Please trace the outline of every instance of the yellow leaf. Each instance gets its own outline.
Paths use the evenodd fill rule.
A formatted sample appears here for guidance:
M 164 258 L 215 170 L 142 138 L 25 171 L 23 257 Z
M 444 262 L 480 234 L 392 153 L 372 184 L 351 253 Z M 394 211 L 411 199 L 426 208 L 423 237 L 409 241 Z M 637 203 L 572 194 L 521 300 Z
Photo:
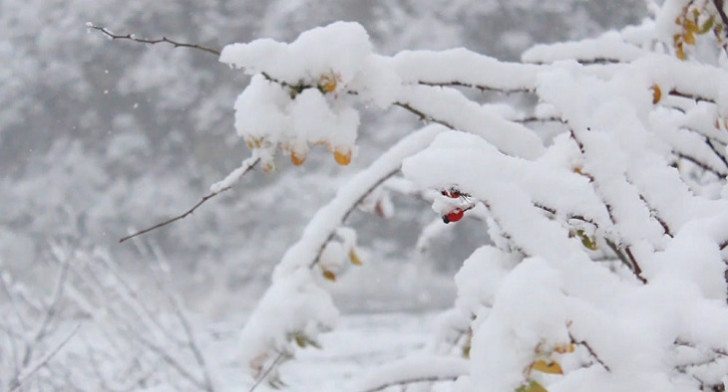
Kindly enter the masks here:
M 693 20 L 686 19 L 685 22 L 684 27 L 686 31 L 687 34 L 688 32 L 691 36 L 694 33 L 699 31 L 699 29 L 695 22 L 691 21 Z
M 711 15 L 703 24 L 700 29 L 699 34 L 704 34 L 711 30 L 713 28 L 715 19 L 713 15 Z
M 357 253 L 356 253 L 354 248 L 353 247 L 349 249 L 348 255 L 350 260 L 352 264 L 357 265 L 362 265 L 362 262 Z
M 319 81 L 319 86 L 322 91 L 326 93 L 332 92 L 336 89 L 339 76 L 333 73 L 331 73 L 322 75 Z
M 563 374 L 563 371 L 559 363 L 555 361 L 538 360 L 533 362 L 530 369 L 545 373 L 554 374 Z
M 548 392 L 548 390 L 541 385 L 541 384 L 537 382 L 532 380 L 528 384 L 520 386 L 520 387 L 515 390 L 515 392 Z
M 328 270 L 323 270 L 322 275 L 325 279 L 332 281 L 332 282 L 336 280 L 336 276 L 332 271 Z
M 676 56 L 681 60 L 685 60 L 686 58 L 686 56 L 682 45 L 677 45 L 676 50 Z
M 304 348 L 307 346 L 307 339 L 303 336 L 299 334 L 294 335 L 294 339 L 296 343 L 299 347 Z
M 661 98 L 661 91 L 660 87 L 656 84 L 654 84 L 649 88 L 652 90 L 653 96 L 653 104 L 655 104 L 659 102 Z
M 352 154 L 350 149 L 337 148 L 334 152 L 334 158 L 336 162 L 340 165 L 344 166 L 349 164 L 351 161 L 351 156 Z
M 695 40 L 693 31 L 687 31 L 683 33 L 683 38 L 684 42 L 691 45 L 695 45 Z
M 290 155 L 290 159 L 293 164 L 297 166 L 303 164 L 306 159 L 306 154 L 305 152 L 297 151 L 296 149 L 292 149 Z
M 590 237 L 582 230 L 577 230 L 576 233 L 579 237 L 580 238 L 583 245 L 587 248 L 591 250 L 597 250 L 598 248 L 594 239 Z

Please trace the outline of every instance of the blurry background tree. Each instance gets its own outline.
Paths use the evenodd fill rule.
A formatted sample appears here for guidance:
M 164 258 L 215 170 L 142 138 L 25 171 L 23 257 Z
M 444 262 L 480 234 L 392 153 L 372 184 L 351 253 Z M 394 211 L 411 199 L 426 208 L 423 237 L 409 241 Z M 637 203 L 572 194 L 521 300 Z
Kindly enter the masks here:
M 101 34 L 86 34 L 87 20 L 144 37 L 166 36 L 216 47 L 261 37 L 289 40 L 308 28 L 338 20 L 356 20 L 366 27 L 379 53 L 390 54 L 403 49 L 439 49 L 462 46 L 503 59 L 514 59 L 532 43 L 586 37 L 610 27 L 627 25 L 645 16 L 644 2 L 638 0 L 605 2 L 563 1 L 384 1 L 378 2 L 334 1 L 179 1 L 171 2 L 119 1 L 3 1 L 0 5 L 0 51 L 6 60 L 0 64 L 0 181 L 0 257 L 13 272 L 23 276 L 44 270 L 41 263 L 49 241 L 61 240 L 84 247 L 99 246 L 111 252 L 127 269 L 138 269 L 139 256 L 133 247 L 115 245 L 118 238 L 133 228 L 139 228 L 184 210 L 196 201 L 209 185 L 236 165 L 246 146 L 233 135 L 232 104 L 247 78 L 221 65 L 216 58 L 202 52 L 108 42 Z M 238 191 L 216 199 L 217 207 L 201 209 L 183 223 L 149 234 L 169 256 L 193 307 L 228 309 L 228 289 L 235 293 L 235 306 L 250 304 L 260 293 L 276 260 L 299 235 L 302 225 L 342 182 L 418 121 L 402 111 L 364 115 L 363 127 L 383 132 L 362 132 L 363 143 L 353 167 L 341 168 L 317 164 L 328 159 L 315 153 L 304 168 L 283 166 L 277 176 L 254 174 Z M 371 297 L 343 300 L 360 310 L 448 305 L 453 293 L 449 278 L 440 279 L 437 270 L 453 272 L 483 234 L 470 223 L 447 231 L 429 253 L 403 259 L 413 247 L 417 236 L 394 222 L 382 226 L 379 220 L 354 214 L 364 242 L 375 241 L 384 265 L 366 287 Z M 421 203 L 404 199 L 399 213 L 422 224 Z M 373 229 L 390 234 L 368 238 L 367 232 Z M 433 284 L 440 288 L 438 297 L 429 296 Z

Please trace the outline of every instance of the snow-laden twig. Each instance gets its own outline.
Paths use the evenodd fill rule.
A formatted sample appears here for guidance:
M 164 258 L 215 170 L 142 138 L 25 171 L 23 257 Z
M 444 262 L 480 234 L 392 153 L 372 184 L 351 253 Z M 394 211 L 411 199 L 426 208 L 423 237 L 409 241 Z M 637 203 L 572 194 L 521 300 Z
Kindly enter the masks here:
M 467 374 L 469 367 L 468 361 L 462 358 L 427 355 L 408 358 L 389 363 L 371 371 L 357 383 L 354 390 L 364 392 L 376 392 L 396 385 L 401 386 L 421 382 L 432 382 L 453 380 L 462 375 Z

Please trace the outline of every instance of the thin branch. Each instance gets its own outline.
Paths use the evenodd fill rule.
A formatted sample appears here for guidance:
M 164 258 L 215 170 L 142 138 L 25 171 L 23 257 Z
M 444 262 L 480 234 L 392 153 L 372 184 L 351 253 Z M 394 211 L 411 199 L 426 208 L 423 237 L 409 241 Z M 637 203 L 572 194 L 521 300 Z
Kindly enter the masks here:
M 187 337 L 187 344 L 201 370 L 206 391 L 211 392 L 215 391 L 206 361 L 198 344 L 192 327 L 182 308 L 182 304 L 180 299 L 170 293 L 167 293 L 173 302 L 175 313 Z
M 423 121 L 440 124 L 444 126 L 453 130 L 457 130 L 457 128 L 451 124 L 443 120 L 437 119 L 415 108 L 408 103 L 402 102 L 396 102 L 393 104 L 407 110 L 416 115 Z
M 575 344 L 580 345 L 586 348 L 586 349 L 594 360 L 602 366 L 606 371 L 611 372 L 610 368 L 598 355 L 589 344 L 586 340 L 577 340 L 569 330 L 569 336 L 571 343 Z
M 675 89 L 671 89 L 668 94 L 672 96 L 675 96 L 689 99 L 693 100 L 697 102 L 701 102 L 716 103 L 714 99 L 696 95 L 689 93 L 685 93 Z
M 176 48 L 180 47 L 200 50 L 218 56 L 221 54 L 221 50 L 196 44 L 181 42 L 170 39 L 165 36 L 161 38 L 151 39 L 137 37 L 133 34 L 115 34 L 107 28 L 103 26 L 96 25 L 90 22 L 86 23 L 87 28 L 96 30 L 107 36 L 109 38 L 113 40 L 128 40 L 139 43 L 148 44 L 155 44 L 164 43 L 172 45 Z
M 185 218 L 190 215 L 203 204 L 215 196 L 232 188 L 233 184 L 230 184 L 214 191 L 204 196 L 193 206 L 181 214 L 173 217 L 149 227 L 126 236 L 120 239 L 118 243 L 122 243 L 128 240 L 165 226 Z M 253 160 L 245 166 L 240 168 L 242 171 L 239 175 L 240 177 L 255 167 L 260 160 L 259 158 Z
M 47 334 L 52 321 L 56 315 L 57 306 L 63 295 L 63 291 L 66 280 L 70 262 L 65 257 L 59 261 L 63 264 L 61 264 L 60 270 L 52 296 L 51 301 L 42 320 L 33 335 L 31 341 L 27 343 L 21 363 L 23 367 L 27 367 L 32 359 L 34 347 L 42 341 Z
M 728 175 L 726 172 L 722 172 L 718 169 L 714 168 L 692 156 L 686 154 L 681 152 L 674 151 L 673 153 L 678 157 L 689 161 L 693 163 L 699 167 L 704 170 L 712 173 L 720 178 L 726 178 Z
M 728 161 L 724 155 L 720 153 L 718 149 L 715 146 L 709 137 L 705 136 L 705 141 L 706 143 L 713 152 L 721 161 L 725 165 L 727 169 L 728 167 Z
M 424 382 L 433 382 L 452 381 L 456 380 L 459 376 L 439 376 L 403 378 L 403 379 L 391 382 L 383 383 L 375 387 L 364 390 L 361 392 L 375 392 L 380 391 L 392 386 L 403 386 L 408 384 Z
M 23 384 L 40 369 L 48 364 L 48 363 L 70 340 L 76 333 L 80 327 L 79 323 L 64 339 L 51 350 L 33 364 L 27 367 L 22 374 L 18 375 L 11 383 L 9 386 L 9 392 L 14 392 L 19 391 Z
M 286 356 L 284 352 L 280 352 L 279 354 L 265 371 L 257 378 L 255 382 L 247 392 L 253 392 L 262 382 L 275 368 L 280 362 L 282 362 L 285 357 Z
M 172 355 L 166 350 L 153 343 L 153 342 L 140 334 L 134 334 L 133 337 L 143 344 L 148 349 L 156 354 L 165 362 L 178 372 L 184 378 L 201 390 L 208 391 L 207 387 L 204 382 L 199 380 Z
M 477 89 L 483 92 L 489 91 L 492 92 L 496 92 L 505 94 L 518 93 L 530 93 L 534 90 L 525 88 L 505 89 L 484 85 L 470 83 L 466 83 L 459 81 L 441 82 L 437 82 L 419 81 L 418 84 L 426 86 L 437 87 L 461 87 L 472 88 Z
M 398 172 L 399 172 L 399 168 L 382 177 L 375 183 L 370 187 L 352 204 L 342 217 L 341 224 L 345 223 L 348 217 L 355 208 L 368 196 L 379 186 Z M 316 256 L 309 266 L 309 268 L 313 268 L 318 262 L 326 246 L 333 238 L 335 236 L 336 230 L 332 230 L 324 243 L 320 246 Z
M 513 119 L 511 121 L 524 124 L 529 123 L 547 123 L 552 122 L 563 123 L 561 124 L 567 123 L 562 118 L 558 116 L 553 116 L 541 117 L 533 115 L 535 116 L 529 116 L 521 118 Z
M 724 0 L 713 0 L 713 4 L 714 4 L 720 17 L 723 24 L 725 33 L 726 33 L 726 37 L 728 37 L 728 16 L 725 12 L 723 8 Z

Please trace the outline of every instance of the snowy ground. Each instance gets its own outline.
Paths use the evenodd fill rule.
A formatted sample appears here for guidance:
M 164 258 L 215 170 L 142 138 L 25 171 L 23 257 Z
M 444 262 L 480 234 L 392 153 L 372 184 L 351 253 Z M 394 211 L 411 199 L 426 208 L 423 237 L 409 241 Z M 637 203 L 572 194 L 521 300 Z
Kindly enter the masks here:
M 334 391 L 338 392 L 352 390 L 354 383 L 370 369 L 390 361 L 402 358 L 423 348 L 432 334 L 437 312 L 422 314 L 388 313 L 372 314 L 343 315 L 337 329 L 324 335 L 321 340 L 321 349 L 308 348 L 297 351 L 295 358 L 281 366 L 280 373 L 281 378 L 287 385 L 283 390 L 298 391 Z M 223 390 L 241 390 L 240 386 L 250 382 L 241 376 L 242 369 L 229 368 L 220 374 Z M 262 384 L 255 390 L 260 391 L 276 391 L 268 385 Z M 230 345 L 228 339 L 219 341 L 223 346 Z

